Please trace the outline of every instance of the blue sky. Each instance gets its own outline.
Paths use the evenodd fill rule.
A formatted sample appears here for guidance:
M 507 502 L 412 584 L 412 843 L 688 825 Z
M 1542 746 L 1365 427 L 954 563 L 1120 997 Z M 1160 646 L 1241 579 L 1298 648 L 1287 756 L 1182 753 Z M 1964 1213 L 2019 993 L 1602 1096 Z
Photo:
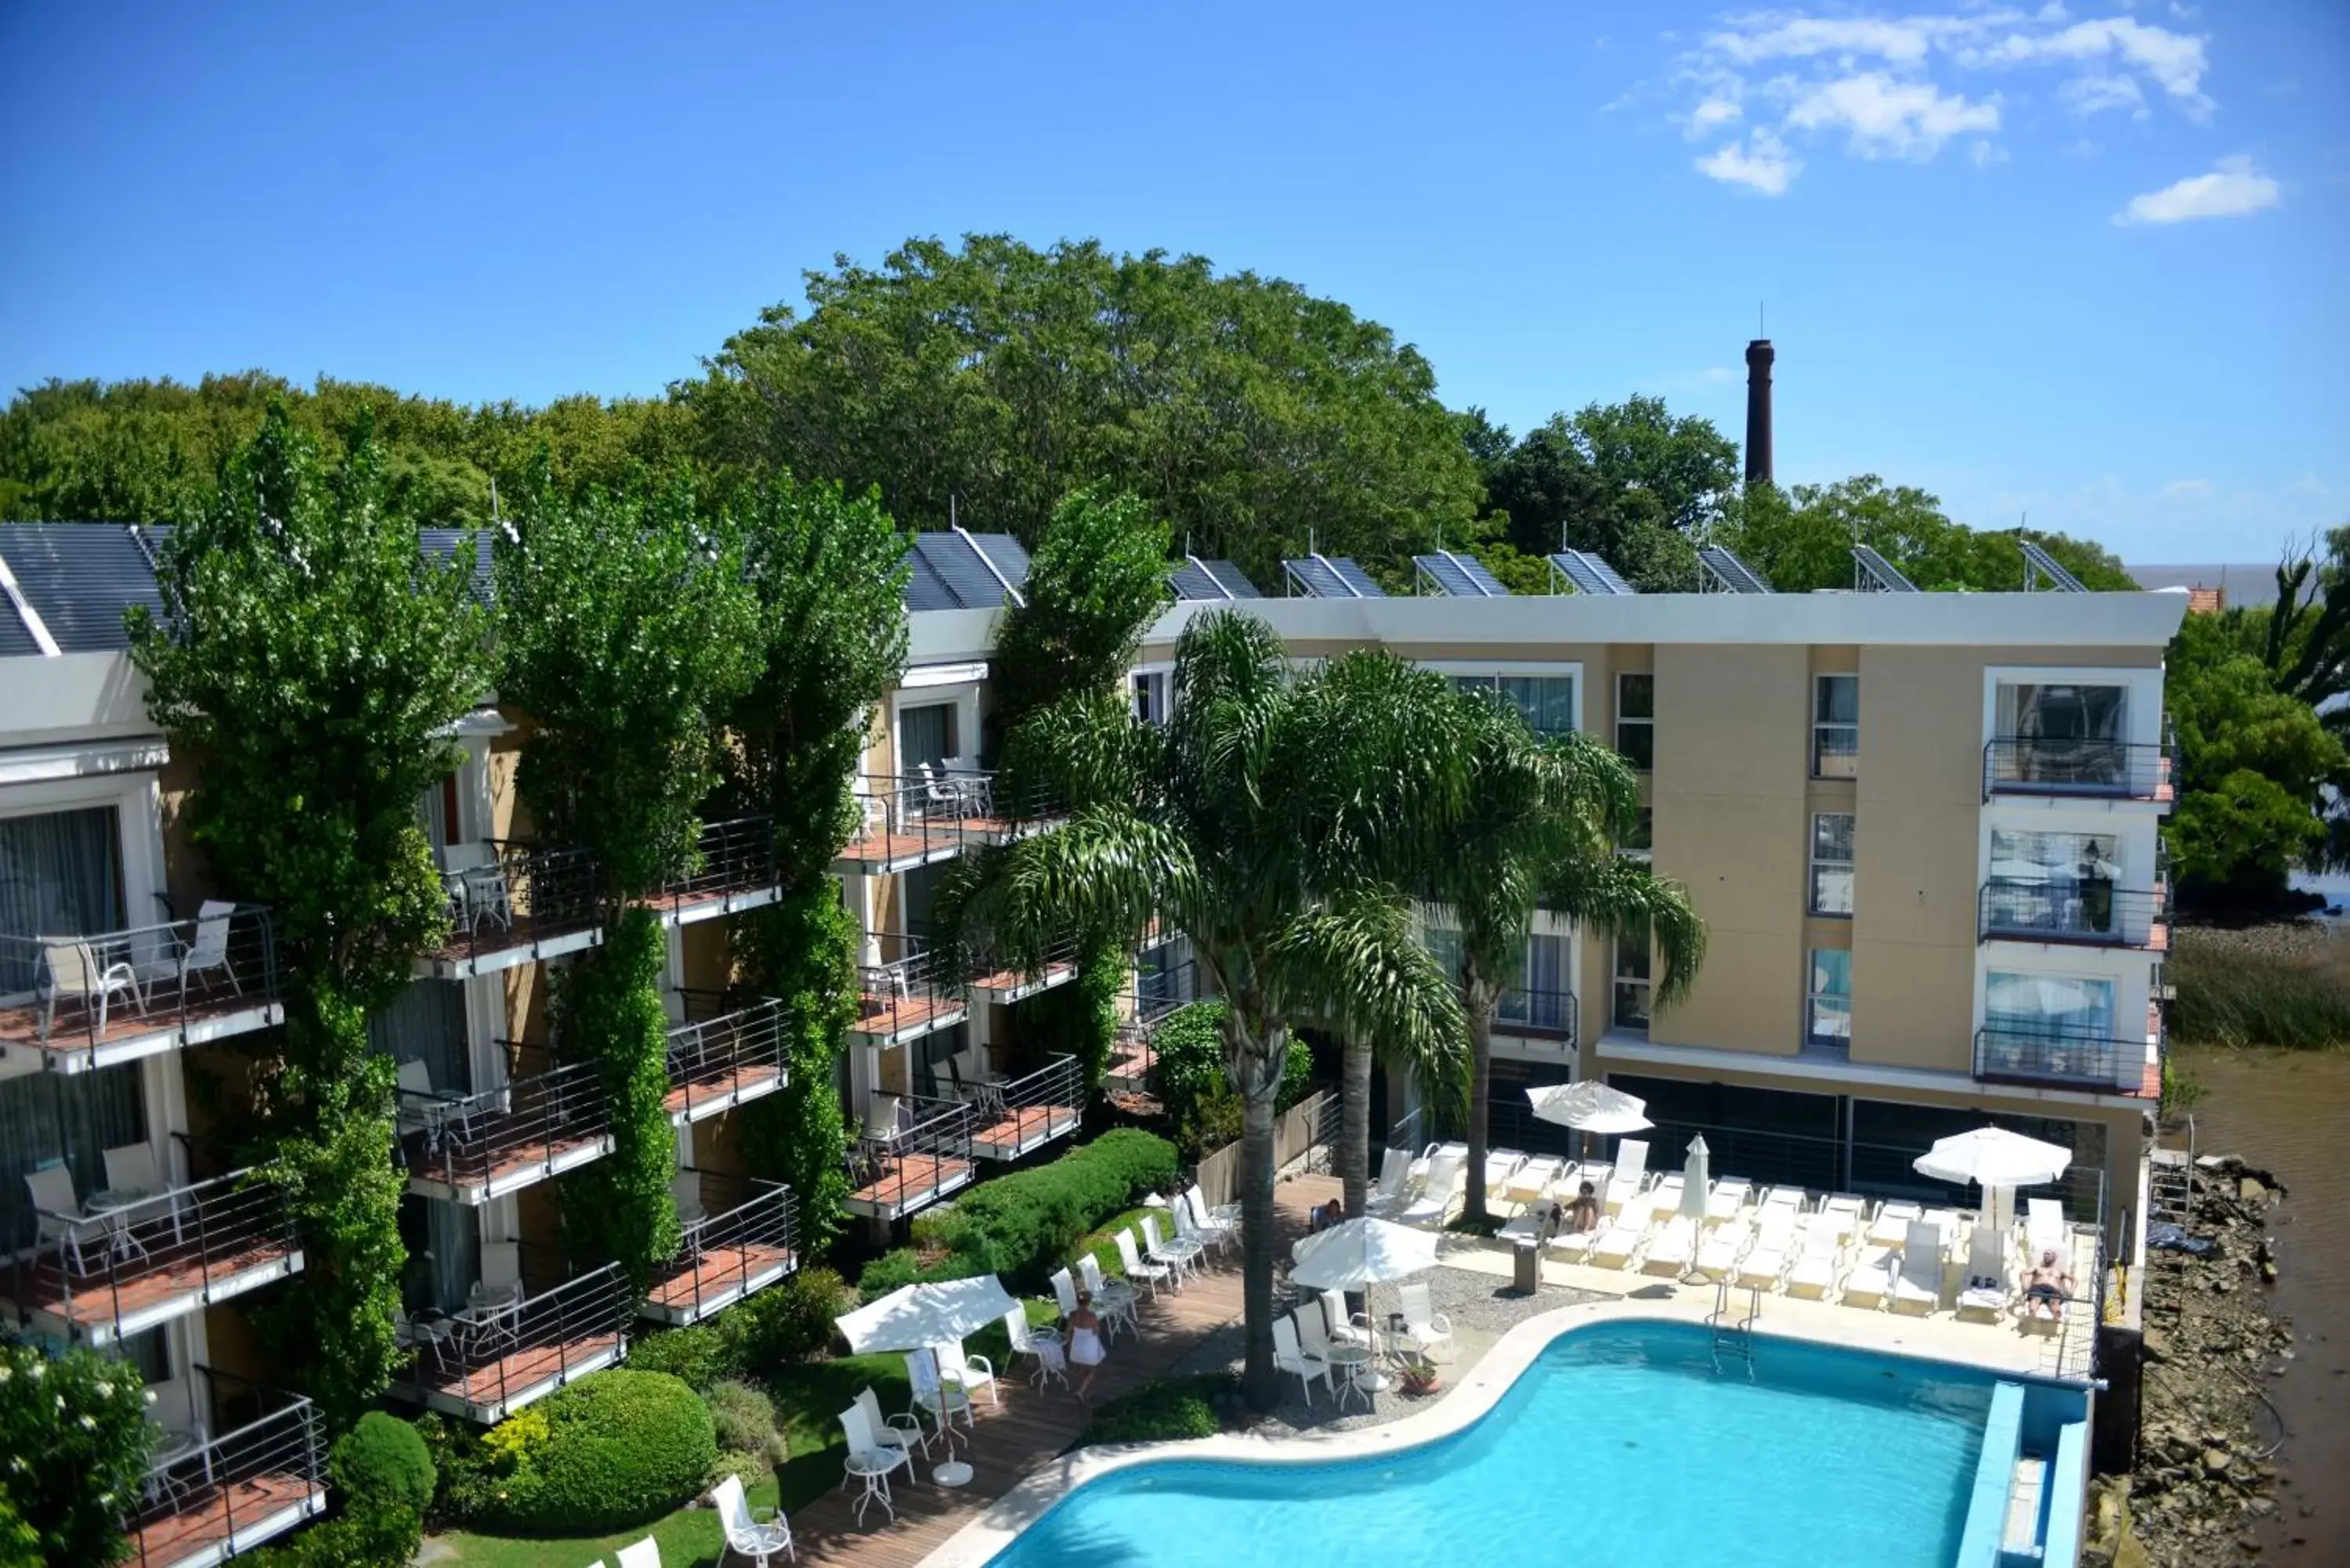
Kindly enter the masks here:
M 990 230 L 1190 252 L 1296 281 L 1386 323 L 1431 358 L 1449 403 L 1483 405 L 1513 426 L 1638 389 L 1741 430 L 1741 355 L 1762 301 L 1778 350 L 1778 474 L 1792 483 L 1870 471 L 1937 491 L 1962 521 L 2043 524 L 2097 537 L 2133 560 L 2268 559 L 2284 538 L 2350 517 L 2350 8 L 2334 0 L 1776 9 L 1628 4 L 1102 6 L 121 6 L 0 7 L 0 134 L 9 151 L 0 235 L 0 384 L 262 367 L 304 380 L 322 371 L 468 400 L 655 392 L 839 252 L 869 262 L 907 235 Z

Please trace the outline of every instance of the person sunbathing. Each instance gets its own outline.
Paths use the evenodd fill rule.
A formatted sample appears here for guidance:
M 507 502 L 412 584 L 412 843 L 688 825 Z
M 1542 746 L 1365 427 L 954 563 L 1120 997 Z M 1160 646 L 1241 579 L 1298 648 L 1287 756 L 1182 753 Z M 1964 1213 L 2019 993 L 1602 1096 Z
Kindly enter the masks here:
M 1567 1229 L 1569 1233 L 1581 1234 L 1596 1231 L 1599 1226 L 1601 1211 L 1594 1183 L 1586 1180 L 1580 1183 L 1579 1190 L 1570 1211 Z
M 2053 1321 L 2060 1316 L 2063 1303 L 2070 1299 L 2074 1282 L 2072 1275 L 2060 1264 L 2055 1249 L 2045 1249 L 2039 1262 L 2027 1276 L 2024 1293 L 2027 1315 L 2043 1315 Z

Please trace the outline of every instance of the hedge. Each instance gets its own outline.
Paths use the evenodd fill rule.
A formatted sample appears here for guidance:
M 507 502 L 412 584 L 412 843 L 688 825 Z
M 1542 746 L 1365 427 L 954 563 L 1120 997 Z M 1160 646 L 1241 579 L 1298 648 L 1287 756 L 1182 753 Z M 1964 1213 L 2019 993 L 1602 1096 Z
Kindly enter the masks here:
M 590 1536 L 635 1528 L 669 1513 L 700 1490 L 718 1452 L 712 1417 L 701 1397 L 679 1378 L 664 1374 L 618 1368 L 596 1373 L 556 1392 L 494 1428 L 487 1444 L 510 1453 L 512 1468 L 487 1522 L 501 1532 L 528 1535 Z
M 1218 1402 L 1236 1399 L 1240 1385 L 1229 1373 L 1189 1376 L 1155 1379 L 1099 1407 L 1077 1439 L 1077 1445 L 1178 1440 L 1214 1436 L 1222 1428 Z
M 702 1393 L 722 1379 L 747 1375 L 772 1376 L 777 1369 L 824 1353 L 837 1337 L 836 1317 L 847 1309 L 847 1287 L 836 1271 L 819 1266 L 806 1268 L 729 1308 L 707 1322 L 651 1333 L 631 1343 L 627 1364 L 634 1370 L 670 1373 Z
M 1109 1132 L 1045 1165 L 1007 1175 L 971 1189 L 940 1217 L 934 1232 L 965 1273 L 993 1272 L 1003 1277 L 1009 1289 L 1040 1290 L 1088 1231 L 1128 1208 L 1139 1196 L 1171 1185 L 1180 1169 L 1175 1147 L 1168 1140 L 1137 1129 L 1122 1128 Z M 924 1271 L 924 1277 L 942 1277 L 934 1271 Z

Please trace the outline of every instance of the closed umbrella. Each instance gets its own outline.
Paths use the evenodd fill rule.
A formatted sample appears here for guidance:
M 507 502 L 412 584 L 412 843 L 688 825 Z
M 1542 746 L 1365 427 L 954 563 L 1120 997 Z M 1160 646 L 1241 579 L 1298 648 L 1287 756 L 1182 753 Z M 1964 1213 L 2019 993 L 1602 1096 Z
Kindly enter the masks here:
M 1709 1149 L 1701 1135 L 1692 1137 L 1687 1151 L 1684 1170 L 1684 1180 L 1679 1212 L 1701 1226 L 1706 1217 L 1710 1192 Z
M 1301 1290 L 1364 1291 L 1373 1283 L 1399 1281 L 1433 1267 L 1437 1260 L 1438 1233 L 1367 1217 L 1346 1220 L 1326 1231 L 1301 1239 L 1293 1248 L 1292 1282 Z M 1388 1386 L 1386 1377 L 1373 1369 L 1363 1377 L 1364 1386 L 1376 1391 Z

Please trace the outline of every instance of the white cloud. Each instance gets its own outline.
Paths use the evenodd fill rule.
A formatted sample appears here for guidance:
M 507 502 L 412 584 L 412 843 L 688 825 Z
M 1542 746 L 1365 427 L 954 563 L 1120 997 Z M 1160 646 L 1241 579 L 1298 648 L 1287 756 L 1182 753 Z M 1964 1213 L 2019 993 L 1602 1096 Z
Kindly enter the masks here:
M 1813 57 L 1823 54 L 1872 56 L 1890 60 L 1914 62 L 1924 58 L 1938 36 L 1966 28 L 1967 24 L 1956 17 L 1866 18 L 1762 15 L 1734 19 L 1731 29 L 1708 35 L 1708 43 L 1734 60 L 1749 64 L 1772 59 Z
M 1690 112 L 1686 126 L 1686 134 L 1690 140 L 1700 139 L 1720 127 L 1742 118 L 1742 107 L 1734 99 L 1718 95 L 1702 100 Z
M 1746 144 L 1734 141 L 1695 161 L 1697 169 L 1717 181 L 1747 186 L 1764 195 L 1776 196 L 1783 193 L 1801 167 L 1777 135 L 1766 129 L 1756 129 Z
M 2163 493 L 2168 496 L 2184 498 L 2209 496 L 2216 488 L 2210 480 L 2199 478 L 2186 478 L 2171 481 L 2163 487 Z
M 2009 67 L 2057 60 L 2085 61 L 2113 58 L 2140 70 L 2174 98 L 2197 111 L 2210 108 L 2199 87 L 2207 65 L 2203 37 L 2175 33 L 2124 16 L 2080 22 L 2051 34 L 2013 33 L 1991 45 L 1963 49 L 1958 57 L 1962 65 Z
M 2058 90 L 2058 97 L 2074 114 L 2085 118 L 2111 109 L 2130 109 L 2136 119 L 2148 118 L 2142 92 L 2135 78 L 2123 75 L 2091 74 L 2065 82 Z
M 2238 156 L 2222 159 L 2213 172 L 2185 178 L 2163 189 L 2134 197 L 2114 222 L 2122 224 L 2166 224 L 2192 220 L 2244 215 L 2274 206 L 2282 200 L 2282 186 L 2272 178 L 2258 171 L 2250 157 Z
M 1818 85 L 1805 92 L 1788 110 L 1786 124 L 1804 130 L 1846 129 L 1851 152 L 1863 157 L 1931 158 L 1950 137 L 1967 132 L 1997 130 L 2001 114 L 1996 101 L 1970 103 L 1961 96 L 1947 95 L 1929 82 L 1899 82 L 1882 72 L 1866 72 Z

